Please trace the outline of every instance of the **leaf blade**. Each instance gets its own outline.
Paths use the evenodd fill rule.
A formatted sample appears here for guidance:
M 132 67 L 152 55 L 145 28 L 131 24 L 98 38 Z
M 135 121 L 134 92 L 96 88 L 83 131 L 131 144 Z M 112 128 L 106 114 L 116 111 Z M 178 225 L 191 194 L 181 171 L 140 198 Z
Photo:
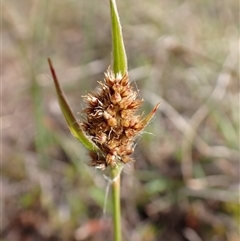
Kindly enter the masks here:
M 142 119 L 139 124 L 141 127 L 142 128 L 144 128 L 151 120 L 155 115 L 155 114 L 157 110 L 160 105 L 161 102 L 157 103 L 156 105 L 149 114 Z
M 71 109 L 68 104 L 65 96 L 61 88 L 56 74 L 51 61 L 48 57 L 48 62 L 52 76 L 54 81 L 55 89 L 57 94 L 59 105 L 67 123 L 70 130 L 73 136 L 76 138 L 88 149 L 95 152 L 100 150 L 86 135 L 82 129 L 78 121 L 75 117 Z
M 113 67 L 113 71 L 115 75 L 115 76 L 120 73 L 123 75 L 127 72 L 127 58 L 122 34 L 122 30 L 119 17 L 115 0 L 110 0 L 111 24 L 112 22 L 111 30 L 112 28 L 112 53 Z

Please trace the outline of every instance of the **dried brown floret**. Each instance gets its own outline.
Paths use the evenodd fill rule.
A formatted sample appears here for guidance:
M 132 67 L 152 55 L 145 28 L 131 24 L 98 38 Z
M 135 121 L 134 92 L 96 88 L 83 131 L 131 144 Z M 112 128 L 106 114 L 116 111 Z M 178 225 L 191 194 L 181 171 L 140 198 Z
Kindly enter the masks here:
M 112 71 L 108 69 L 108 70 L 105 74 L 104 82 L 98 82 L 100 86 L 100 90 L 96 93 L 91 93 L 83 97 L 88 106 L 82 111 L 86 116 L 86 121 L 81 124 L 86 133 L 99 148 L 102 154 L 90 152 L 90 156 L 92 159 L 90 165 L 95 166 L 98 168 L 103 169 L 109 165 L 113 166 L 117 164 L 117 162 L 127 163 L 132 160 L 130 156 L 134 150 L 134 139 L 143 129 L 156 111 L 156 107 L 149 115 L 147 119 L 141 120 L 141 116 L 135 114 L 143 101 L 142 99 L 137 99 L 138 95 L 129 82 L 129 77 L 127 73 L 122 76 L 119 73 L 116 78 Z

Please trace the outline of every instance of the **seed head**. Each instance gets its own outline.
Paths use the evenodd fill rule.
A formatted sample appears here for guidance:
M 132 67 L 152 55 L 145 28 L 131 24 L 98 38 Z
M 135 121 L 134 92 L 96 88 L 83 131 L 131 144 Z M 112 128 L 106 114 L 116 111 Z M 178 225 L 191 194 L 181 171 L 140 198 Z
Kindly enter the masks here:
M 82 127 L 86 133 L 99 148 L 102 154 L 90 152 L 90 156 L 92 159 L 90 165 L 103 169 L 110 165 L 111 166 L 115 166 L 118 162 L 127 163 L 133 159 L 129 156 L 134 152 L 134 140 L 140 133 L 154 115 L 159 104 L 158 104 L 148 116 L 141 120 L 141 115 L 136 114 L 143 101 L 142 99 L 137 99 L 137 93 L 130 83 L 128 73 L 123 75 L 119 74 L 115 77 L 114 73 L 109 68 L 105 74 L 105 78 L 103 82 L 98 81 L 100 88 L 97 93 L 90 93 L 83 97 L 87 104 L 87 107 L 82 111 L 86 116 L 86 121 L 82 122 Z

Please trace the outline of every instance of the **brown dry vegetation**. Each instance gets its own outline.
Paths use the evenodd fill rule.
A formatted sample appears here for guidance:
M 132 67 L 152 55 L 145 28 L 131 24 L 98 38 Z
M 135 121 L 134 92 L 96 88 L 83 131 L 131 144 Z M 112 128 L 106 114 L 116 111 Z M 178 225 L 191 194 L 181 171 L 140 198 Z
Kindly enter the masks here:
M 133 158 L 137 161 L 132 165 L 126 165 L 122 179 L 122 220 L 124 241 L 239 241 L 239 65 L 238 1 L 232 0 L 215 1 L 199 0 L 150 1 L 124 0 L 118 2 L 129 65 L 130 77 L 140 91 L 139 95 L 145 99 L 144 109 L 147 114 L 160 99 L 162 103 L 154 119 L 139 140 Z M 104 216 L 103 213 L 107 181 L 101 173 L 86 165 L 89 158 L 85 149 L 70 135 L 58 106 L 54 89 L 47 64 L 47 57 L 51 57 L 62 85 L 74 112 L 79 112 L 85 107 L 81 97 L 97 86 L 96 80 L 103 80 L 103 73 L 110 63 L 111 55 L 110 21 L 108 1 L 85 1 L 9 0 L 3 2 L 2 31 L 3 53 L 2 71 L 1 126 L 2 133 L 1 208 L 2 214 L 1 241 L 70 241 L 83 240 L 94 241 L 111 240 L 112 232 L 109 202 Z

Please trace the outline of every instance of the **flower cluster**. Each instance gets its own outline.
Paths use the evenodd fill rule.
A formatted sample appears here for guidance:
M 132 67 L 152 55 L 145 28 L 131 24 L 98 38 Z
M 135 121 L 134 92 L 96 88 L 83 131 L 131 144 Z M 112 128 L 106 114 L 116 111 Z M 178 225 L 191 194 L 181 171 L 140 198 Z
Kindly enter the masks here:
M 103 169 L 109 165 L 114 166 L 118 162 L 127 163 L 132 160 L 130 157 L 134 150 L 134 139 L 143 129 L 147 123 L 146 119 L 141 120 L 141 116 L 136 113 L 143 100 L 137 98 L 137 93 L 131 85 L 129 81 L 129 77 L 126 72 L 123 76 L 119 74 L 116 78 L 114 74 L 109 68 L 105 74 L 104 82 L 99 82 L 100 88 L 97 93 L 90 93 L 83 97 L 87 103 L 87 107 L 82 111 L 86 116 L 86 120 L 81 124 L 84 131 L 99 148 L 101 150 L 101 154 L 93 152 L 89 152 L 92 159 L 90 165 L 95 166 L 98 168 Z

